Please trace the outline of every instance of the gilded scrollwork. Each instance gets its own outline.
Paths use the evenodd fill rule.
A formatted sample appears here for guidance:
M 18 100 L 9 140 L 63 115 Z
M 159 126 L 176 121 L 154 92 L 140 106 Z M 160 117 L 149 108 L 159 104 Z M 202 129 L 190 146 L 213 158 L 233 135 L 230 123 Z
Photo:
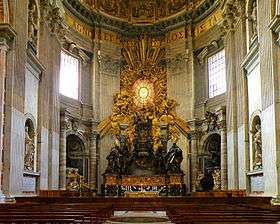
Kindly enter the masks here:
M 89 185 L 85 181 L 84 177 L 78 173 L 78 169 L 76 168 L 67 168 L 66 171 L 66 178 L 67 184 L 66 189 L 70 191 L 89 191 L 90 189 Z
M 164 124 L 167 128 L 168 139 L 179 139 L 179 130 L 187 130 L 187 125 L 177 117 L 175 110 L 178 105 L 176 101 L 167 97 L 167 75 L 166 68 L 159 65 L 160 60 L 164 54 L 164 52 L 159 45 L 152 44 L 156 41 L 152 38 L 150 38 L 145 36 L 139 39 L 131 39 L 123 41 L 123 54 L 127 63 L 121 72 L 121 78 L 120 83 L 121 91 L 115 95 L 112 113 L 110 118 L 110 122 L 104 121 L 98 126 L 101 133 L 105 130 L 110 130 L 106 127 L 111 124 L 111 131 L 115 137 L 120 138 L 122 133 L 121 124 L 127 124 L 127 128 L 125 129 L 125 133 L 128 145 L 132 148 L 135 135 L 135 122 L 138 120 L 151 120 L 152 126 L 153 149 L 156 151 L 161 147 L 161 132 L 160 125 Z
M 218 167 L 216 170 L 215 168 L 212 174 L 213 179 L 214 183 L 214 185 L 213 190 L 217 190 L 215 191 L 221 190 L 221 171 Z

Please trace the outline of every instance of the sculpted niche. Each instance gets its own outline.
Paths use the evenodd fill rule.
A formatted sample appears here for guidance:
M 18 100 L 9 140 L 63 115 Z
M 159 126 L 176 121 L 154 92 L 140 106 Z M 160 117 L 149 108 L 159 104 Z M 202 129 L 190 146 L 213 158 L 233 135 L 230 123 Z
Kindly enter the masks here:
M 251 133 L 252 139 L 252 156 L 253 170 L 258 170 L 262 169 L 262 142 L 261 121 L 259 117 L 260 116 L 256 116 L 253 121 Z
M 25 124 L 25 145 L 24 164 L 24 170 L 27 171 L 35 171 L 35 135 L 33 122 L 29 119 L 28 118 Z

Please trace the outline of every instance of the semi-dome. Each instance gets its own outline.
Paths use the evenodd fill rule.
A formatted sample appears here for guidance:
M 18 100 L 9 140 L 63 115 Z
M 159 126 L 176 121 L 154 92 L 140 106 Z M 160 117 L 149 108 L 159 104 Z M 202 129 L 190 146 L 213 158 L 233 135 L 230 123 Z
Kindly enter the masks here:
M 80 2 L 98 12 L 124 20 L 128 21 L 132 23 L 152 23 L 158 20 L 163 19 L 186 10 L 191 10 L 197 7 L 202 4 L 205 0 L 194 0 L 190 1 L 186 0 L 79 0 Z
M 147 31 L 147 25 L 150 29 L 150 32 L 162 30 L 169 27 L 173 27 L 189 21 L 196 22 L 204 18 L 211 13 L 214 9 L 218 7 L 220 0 L 63 0 L 65 6 L 73 13 L 88 23 L 99 25 L 104 24 L 111 29 L 117 27 L 121 30 L 134 31 L 136 27 L 141 33 L 141 27 L 145 26 L 145 30 Z

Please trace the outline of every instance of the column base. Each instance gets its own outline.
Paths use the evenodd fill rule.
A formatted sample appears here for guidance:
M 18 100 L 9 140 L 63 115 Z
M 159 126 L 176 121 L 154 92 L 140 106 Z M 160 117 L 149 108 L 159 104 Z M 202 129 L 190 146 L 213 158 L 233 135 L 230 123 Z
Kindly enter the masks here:
M 278 196 L 274 196 L 271 200 L 271 204 L 274 205 L 280 205 L 280 195 L 276 195 Z

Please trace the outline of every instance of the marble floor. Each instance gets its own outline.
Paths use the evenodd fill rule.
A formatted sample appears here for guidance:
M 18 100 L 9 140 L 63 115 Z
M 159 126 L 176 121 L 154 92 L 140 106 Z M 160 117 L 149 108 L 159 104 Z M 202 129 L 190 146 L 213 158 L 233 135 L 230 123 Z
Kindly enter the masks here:
M 107 221 L 104 223 L 109 224 L 121 224 L 119 223 L 128 224 L 143 224 L 147 223 L 152 224 L 171 224 L 170 220 L 169 219 L 164 211 L 115 211 L 113 216 Z

